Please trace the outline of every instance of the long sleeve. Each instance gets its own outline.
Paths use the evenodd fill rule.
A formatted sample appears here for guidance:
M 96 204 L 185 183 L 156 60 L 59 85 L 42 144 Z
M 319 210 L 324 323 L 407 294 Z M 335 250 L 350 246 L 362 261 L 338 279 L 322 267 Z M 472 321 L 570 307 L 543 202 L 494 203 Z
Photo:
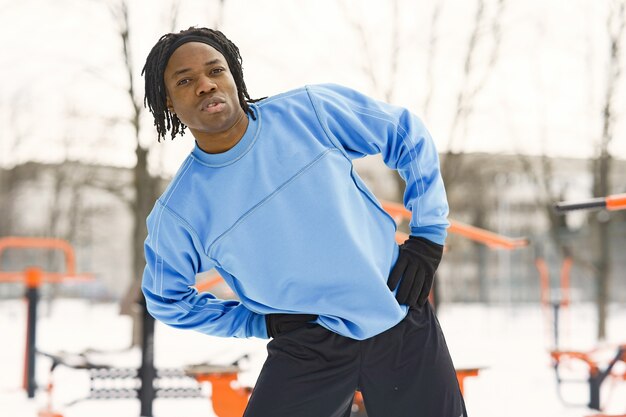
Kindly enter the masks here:
M 448 205 L 444 186 L 440 171 L 439 158 L 432 138 L 420 119 L 405 109 L 374 100 L 353 90 L 335 85 L 319 85 L 307 87 L 312 102 L 319 120 L 330 139 L 344 154 L 347 158 L 352 159 L 380 153 L 386 165 L 391 168 L 397 170 L 406 183 L 403 201 L 405 206 L 413 214 L 409 225 L 412 235 L 424 237 L 438 244 L 444 244 L 446 236 Z
M 215 336 L 247 338 L 252 337 L 268 338 L 263 316 L 251 311 L 238 301 L 220 300 L 209 293 L 199 293 L 194 287 L 196 273 L 210 269 L 214 264 L 204 253 L 198 237 L 186 223 L 158 201 L 147 220 L 149 235 L 145 242 L 146 267 L 143 276 L 142 289 L 146 299 L 148 311 L 158 320 L 177 328 L 192 329 Z

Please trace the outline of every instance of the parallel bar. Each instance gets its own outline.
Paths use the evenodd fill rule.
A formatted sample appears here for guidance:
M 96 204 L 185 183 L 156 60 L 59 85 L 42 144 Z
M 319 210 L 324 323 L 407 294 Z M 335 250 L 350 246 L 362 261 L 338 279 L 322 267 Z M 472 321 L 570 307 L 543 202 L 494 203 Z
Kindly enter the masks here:
M 29 249 L 33 248 L 46 249 L 55 249 L 60 250 L 65 254 L 66 272 L 69 274 L 75 274 L 75 266 L 76 264 L 74 251 L 71 245 L 66 241 L 61 239 L 49 238 L 23 237 L 10 236 L 8 237 L 0 238 L 0 262 L 3 251 L 9 248 L 25 248 Z
M 595 209 L 605 209 L 611 211 L 626 209 L 626 194 L 616 194 L 603 197 L 593 198 L 577 201 L 568 202 L 568 201 L 556 203 L 554 206 L 555 212 L 562 213 L 576 210 Z
M 573 202 L 562 202 L 554 204 L 554 209 L 558 212 L 564 212 L 577 210 L 596 209 L 606 208 L 606 198 L 594 198 L 588 200 Z
M 42 271 L 42 281 L 45 283 L 54 283 L 81 282 L 94 281 L 94 275 L 85 273 L 79 274 L 74 274 L 51 272 L 46 272 Z M 0 271 L 0 282 L 15 282 L 17 283 L 25 281 L 25 271 Z
M 526 238 L 512 238 L 497 234 L 493 232 L 456 221 L 451 221 L 448 230 L 449 233 L 460 235 L 474 241 L 484 244 L 493 249 L 506 249 L 510 250 L 528 246 L 529 242 Z M 397 221 L 404 219 L 411 220 L 411 213 L 401 204 L 384 201 L 382 204 L 384 210 L 393 218 Z

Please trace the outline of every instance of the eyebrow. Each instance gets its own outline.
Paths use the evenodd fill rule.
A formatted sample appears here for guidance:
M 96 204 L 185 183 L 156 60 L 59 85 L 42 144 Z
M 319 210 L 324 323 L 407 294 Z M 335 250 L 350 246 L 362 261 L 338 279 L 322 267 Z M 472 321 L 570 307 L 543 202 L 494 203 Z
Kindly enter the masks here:
M 174 72 L 170 78 L 175 78 L 187 72 L 191 71 L 191 68 L 183 68 Z M 215 59 L 208 61 L 204 64 L 205 68 L 207 66 L 211 66 L 222 62 L 219 58 L 215 58 Z

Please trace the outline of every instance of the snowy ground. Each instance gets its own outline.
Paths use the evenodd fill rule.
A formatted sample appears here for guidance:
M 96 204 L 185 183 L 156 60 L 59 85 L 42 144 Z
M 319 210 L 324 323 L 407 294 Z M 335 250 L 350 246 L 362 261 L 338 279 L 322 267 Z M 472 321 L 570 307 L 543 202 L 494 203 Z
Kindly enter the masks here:
M 551 330 L 539 305 L 508 306 L 483 306 L 456 304 L 441 306 L 439 317 L 457 367 L 484 367 L 478 377 L 465 379 L 465 395 L 470 417 L 583 417 L 596 414 L 584 406 L 572 407 L 563 405 L 558 398 L 554 375 L 547 352 L 551 344 Z M 140 361 L 138 350 L 124 351 L 130 340 L 129 318 L 117 316 L 118 306 L 109 304 L 94 304 L 86 301 L 62 300 L 51 304 L 41 303 L 38 336 L 40 350 L 51 352 L 65 351 L 74 352 L 95 349 L 111 353 L 93 355 L 93 359 L 119 366 L 137 367 Z M 157 324 L 155 339 L 155 359 L 158 367 L 182 367 L 189 364 L 206 362 L 229 364 L 245 353 L 250 357 L 241 364 L 247 370 L 239 377 L 245 384 L 253 384 L 265 356 L 265 341 L 218 339 L 187 331 L 180 331 Z M 48 399 L 43 391 L 30 401 L 21 389 L 25 324 L 25 304 L 20 301 L 0 301 L 0 334 L 2 338 L 0 361 L 0 417 L 35 417 Z M 139 400 L 113 400 L 85 401 L 66 408 L 64 404 L 87 394 L 89 379 L 84 371 L 58 368 L 56 375 L 55 407 L 66 417 L 139 417 Z M 595 314 L 591 305 L 577 305 L 562 316 L 562 347 L 584 350 L 598 347 L 594 340 Z M 208 399 L 157 399 L 154 404 L 154 417 L 210 417 L 214 415 Z M 626 343 L 626 305 L 611 307 L 609 327 L 609 340 L 602 345 L 607 355 L 614 353 L 616 343 Z M 606 413 L 626 413 L 626 382 L 612 379 L 605 382 L 602 397 Z M 564 387 L 563 393 L 567 400 L 581 404 L 587 403 L 587 387 L 585 383 Z M 38 360 L 37 379 L 43 385 L 47 380 L 48 359 Z M 570 372 L 574 377 L 586 378 L 586 369 L 574 367 Z M 211 387 L 203 387 L 208 396 Z

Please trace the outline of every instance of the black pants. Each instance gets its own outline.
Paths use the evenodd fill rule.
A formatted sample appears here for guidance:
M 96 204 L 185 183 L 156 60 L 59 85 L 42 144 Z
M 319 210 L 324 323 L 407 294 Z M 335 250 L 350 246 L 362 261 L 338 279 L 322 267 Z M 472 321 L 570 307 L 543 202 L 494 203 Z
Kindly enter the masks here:
M 405 319 L 394 327 L 370 339 L 359 341 L 341 336 L 313 324 L 279 336 L 268 343 L 268 355 L 243 417 L 349 417 L 355 389 L 361 391 L 368 417 L 466 417 L 465 405 L 458 384 L 455 371 L 440 326 L 431 307 L 428 303 L 423 308 L 411 309 Z

